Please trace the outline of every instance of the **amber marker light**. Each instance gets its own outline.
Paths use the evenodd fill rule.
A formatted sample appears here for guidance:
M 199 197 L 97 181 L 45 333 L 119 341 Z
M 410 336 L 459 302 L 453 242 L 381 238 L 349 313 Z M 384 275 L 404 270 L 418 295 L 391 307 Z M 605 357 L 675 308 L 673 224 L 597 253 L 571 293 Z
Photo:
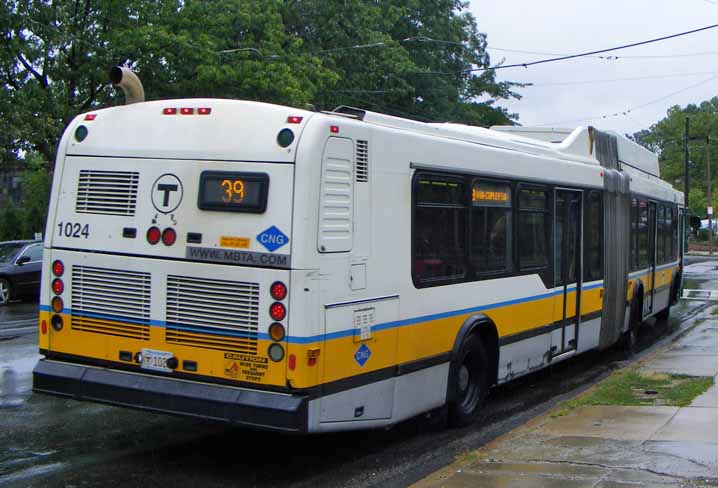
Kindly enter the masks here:
M 58 314 L 62 312 L 64 305 L 63 300 L 59 297 L 57 296 L 52 299 L 51 303 L 51 307 L 53 311 L 53 312 Z
M 311 348 L 307 350 L 308 358 L 308 366 L 312 366 L 316 365 L 321 350 L 318 348 Z
M 269 330 L 269 334 L 272 340 L 277 341 L 281 341 L 285 336 L 285 328 L 281 323 L 275 322 L 270 325 Z

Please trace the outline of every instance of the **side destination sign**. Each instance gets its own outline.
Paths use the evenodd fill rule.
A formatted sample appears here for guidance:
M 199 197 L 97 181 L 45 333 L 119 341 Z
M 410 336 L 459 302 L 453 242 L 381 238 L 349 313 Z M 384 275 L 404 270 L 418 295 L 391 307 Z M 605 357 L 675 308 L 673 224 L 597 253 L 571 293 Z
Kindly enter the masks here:
M 212 248 L 189 246 L 186 249 L 186 258 L 190 260 L 256 266 L 286 269 L 290 268 L 291 260 L 291 256 L 271 253 L 252 252 L 233 249 L 219 248 Z

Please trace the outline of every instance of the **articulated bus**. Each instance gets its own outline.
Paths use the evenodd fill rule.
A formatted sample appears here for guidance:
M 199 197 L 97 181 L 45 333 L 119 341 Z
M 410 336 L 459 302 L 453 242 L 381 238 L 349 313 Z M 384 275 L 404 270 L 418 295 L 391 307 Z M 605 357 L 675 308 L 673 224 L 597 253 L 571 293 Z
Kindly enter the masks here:
M 446 123 L 423 123 L 347 107 L 330 112 L 315 112 L 249 101 L 206 99 L 143 101 L 126 70 L 115 80 L 127 93 L 128 104 L 81 114 L 70 123 L 59 144 L 46 234 L 39 322 L 41 359 L 34 370 L 34 391 L 77 399 L 283 431 L 316 432 L 385 427 L 424 412 L 445 408 L 453 425 L 466 425 L 478 415 L 490 388 L 589 351 L 632 342 L 643 319 L 666 315 L 680 293 L 684 196 L 659 178 L 657 157 L 622 136 L 588 127 L 568 130 L 503 127 L 489 129 Z

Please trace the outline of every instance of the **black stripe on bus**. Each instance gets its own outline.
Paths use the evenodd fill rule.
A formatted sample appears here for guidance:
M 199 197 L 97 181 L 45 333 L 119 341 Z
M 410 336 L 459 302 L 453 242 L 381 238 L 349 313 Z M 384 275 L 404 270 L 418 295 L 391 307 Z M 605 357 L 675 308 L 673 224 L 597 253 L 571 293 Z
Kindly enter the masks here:
M 501 337 L 499 340 L 499 345 L 502 346 L 513 344 L 525 340 L 549 333 L 562 327 L 561 321 L 556 322 L 507 336 Z M 602 315 L 602 309 L 588 314 L 581 315 L 581 323 L 587 322 L 596 318 L 600 318 Z M 573 324 L 568 322 L 567 327 Z M 570 321 L 573 318 L 569 318 Z

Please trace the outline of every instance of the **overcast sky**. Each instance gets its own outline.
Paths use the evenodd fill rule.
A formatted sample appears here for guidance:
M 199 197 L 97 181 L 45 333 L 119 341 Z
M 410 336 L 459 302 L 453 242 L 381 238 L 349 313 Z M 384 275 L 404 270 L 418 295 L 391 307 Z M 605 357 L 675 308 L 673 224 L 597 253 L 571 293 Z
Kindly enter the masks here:
M 517 92 L 523 96 L 522 100 L 502 101 L 498 104 L 519 115 L 521 125 L 549 125 L 567 127 L 585 125 L 631 133 L 646 128 L 664 117 L 669 106 L 697 103 L 718 95 L 718 28 L 707 31 L 605 54 L 620 57 L 615 60 L 581 58 L 523 68 L 497 70 L 498 80 L 536 83 L 534 87 L 517 88 Z M 496 50 L 490 48 L 569 54 L 618 46 L 690 30 L 718 23 L 718 0 L 470 0 L 470 9 L 477 19 L 479 31 L 486 33 L 492 64 L 502 61 L 506 64 L 528 62 L 552 56 L 516 53 Z M 638 77 L 663 77 L 639 80 L 599 83 L 595 81 Z M 621 113 L 633 108 L 629 114 L 604 118 L 600 116 Z M 587 84 L 548 85 L 548 84 L 591 81 Z M 679 90 L 683 91 L 665 99 L 647 104 Z M 696 56 L 683 56 L 700 53 L 712 53 Z

